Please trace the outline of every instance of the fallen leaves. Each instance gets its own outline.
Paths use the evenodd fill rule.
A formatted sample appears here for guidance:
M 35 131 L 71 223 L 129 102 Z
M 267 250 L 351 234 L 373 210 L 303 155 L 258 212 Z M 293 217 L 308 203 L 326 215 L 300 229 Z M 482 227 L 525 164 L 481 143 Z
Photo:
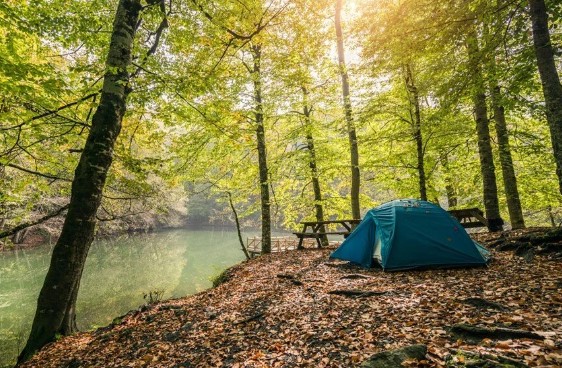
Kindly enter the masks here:
M 97 367 L 346 367 L 358 365 L 374 353 L 416 343 L 428 344 L 427 360 L 407 362 L 407 366 L 443 367 L 448 359 L 460 364 L 467 357 L 453 353 L 458 349 L 488 356 L 506 356 L 533 366 L 562 366 L 562 305 L 559 291 L 562 284 L 562 268 L 560 262 L 538 255 L 530 264 L 510 253 L 498 252 L 489 268 L 436 270 L 386 273 L 376 269 L 366 270 L 337 261 L 328 261 L 329 250 L 304 250 L 268 255 L 232 268 L 230 281 L 214 289 L 181 299 L 166 301 L 141 311 L 130 312 L 117 326 L 65 338 L 47 347 L 23 367 L 58 367 L 77 362 L 75 366 Z M 521 338 L 495 339 L 485 338 L 476 344 L 450 338 L 447 326 L 466 322 L 489 328 L 506 328 L 537 332 L 544 337 L 544 341 Z M 356 296 L 331 295 L 331 291 L 356 291 Z M 372 297 L 363 297 L 365 292 L 373 292 Z

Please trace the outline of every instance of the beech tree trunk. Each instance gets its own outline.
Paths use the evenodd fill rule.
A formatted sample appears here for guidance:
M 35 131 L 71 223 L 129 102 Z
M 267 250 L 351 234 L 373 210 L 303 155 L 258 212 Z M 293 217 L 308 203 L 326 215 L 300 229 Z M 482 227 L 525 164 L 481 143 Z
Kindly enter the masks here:
M 260 186 L 261 200 L 262 246 L 261 252 L 264 254 L 271 253 L 271 223 L 270 206 L 269 183 L 269 177 L 267 164 L 266 143 L 265 139 L 264 120 L 262 93 L 261 68 L 261 45 L 252 46 L 253 66 L 252 79 L 253 77 L 255 112 L 254 113 L 256 128 Z
M 350 146 L 351 166 L 351 201 L 352 215 L 354 219 L 361 219 L 359 196 L 360 190 L 360 181 L 359 158 L 357 136 L 355 126 L 352 115 L 352 110 L 350 98 L 349 80 L 345 62 L 343 39 L 341 20 L 342 0 L 336 0 L 335 24 L 337 40 L 338 61 L 340 74 L 342 82 L 342 92 L 345 117 Z
M 533 40 L 538 69 L 540 76 L 545 100 L 546 116 L 550 131 L 553 150 L 556 166 L 556 173 L 558 177 L 559 190 L 562 194 L 562 87 L 555 63 L 554 56 L 554 51 L 551 42 L 548 24 L 548 16 L 546 6 L 544 0 L 529 0 L 531 20 L 532 22 Z
M 495 126 L 497 137 L 499 150 L 500 162 L 502 171 L 504 188 L 506 195 L 506 199 L 511 225 L 513 229 L 520 229 L 525 227 L 521 204 L 518 191 L 517 182 L 511 152 L 508 133 L 503 104 L 501 102 L 501 90 L 499 86 L 493 86 L 491 93 L 491 97 L 494 114 Z
M 108 170 L 112 162 L 114 145 L 121 128 L 121 122 L 125 113 L 129 76 L 127 69 L 131 63 L 131 55 L 136 27 L 142 7 L 140 0 L 120 0 L 115 17 L 100 102 L 92 120 L 92 125 L 72 183 L 71 198 L 68 211 L 59 240 L 54 247 L 50 266 L 38 299 L 36 311 L 30 335 L 24 348 L 18 358 L 20 363 L 28 359 L 44 345 L 55 340 L 57 334 L 68 334 L 76 330 L 75 317 L 75 303 L 85 262 L 94 234 L 97 210 L 100 204 Z
M 302 87 L 303 97 L 303 111 L 305 122 L 305 126 L 307 145 L 309 156 L 309 165 L 311 172 L 311 177 L 314 194 L 314 201 L 316 220 L 320 222 L 324 221 L 324 217 L 322 201 L 322 197 L 318 171 L 317 166 L 316 154 L 313 136 L 312 133 L 311 110 L 309 107 L 308 96 L 308 91 L 304 86 Z M 321 236 L 321 245 L 326 246 L 330 244 L 326 235 Z M 320 232 L 324 233 L 326 231 L 324 225 L 321 225 Z
M 451 178 L 452 173 L 450 172 L 448 154 L 444 154 L 441 161 L 446 174 L 445 179 L 445 186 L 448 205 L 449 209 L 457 206 L 458 200 L 453 182 Z
M 420 109 L 419 92 L 413 77 L 410 64 L 406 64 L 404 68 L 405 81 L 410 103 L 410 114 L 412 115 L 413 127 L 413 137 L 416 144 L 417 163 L 417 167 L 419 182 L 419 191 L 421 200 L 427 201 L 426 176 L 424 166 L 424 159 L 423 142 L 421 128 L 421 116 Z M 412 105 L 414 110 L 413 115 L 411 109 Z
M 489 124 L 486 100 L 485 86 L 479 59 L 479 50 L 476 32 L 473 30 L 469 36 L 467 42 L 467 46 L 469 61 L 472 73 L 473 85 L 473 97 L 474 111 L 478 141 L 478 148 L 480 159 L 481 172 L 483 183 L 483 194 L 486 216 L 488 220 L 488 227 L 489 231 L 494 232 L 503 230 L 503 221 L 500 216 L 494 163 L 489 130 Z

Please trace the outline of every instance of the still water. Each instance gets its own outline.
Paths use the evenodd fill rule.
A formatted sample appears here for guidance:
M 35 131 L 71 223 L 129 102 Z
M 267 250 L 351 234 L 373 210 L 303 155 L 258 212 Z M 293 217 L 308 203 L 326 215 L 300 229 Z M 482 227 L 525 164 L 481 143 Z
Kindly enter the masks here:
M 113 318 L 138 307 L 144 303 L 143 295 L 151 291 L 163 291 L 163 298 L 180 297 L 198 292 L 210 287 L 212 278 L 228 267 L 244 259 L 235 231 L 211 231 L 173 230 L 165 232 L 97 241 L 91 247 L 84 271 L 77 303 L 77 322 L 80 329 L 85 330 L 109 324 Z M 52 247 L 45 246 L 34 249 L 0 253 L 0 368 L 13 363 L 29 332 L 36 305 L 37 297 L 49 265 Z

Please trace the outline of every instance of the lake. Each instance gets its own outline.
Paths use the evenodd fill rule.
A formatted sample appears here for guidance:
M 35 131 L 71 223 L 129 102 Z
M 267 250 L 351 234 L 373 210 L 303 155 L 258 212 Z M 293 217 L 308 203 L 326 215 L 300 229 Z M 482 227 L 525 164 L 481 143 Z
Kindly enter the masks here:
M 200 231 L 180 229 L 150 234 L 136 235 L 97 241 L 91 247 L 84 271 L 77 303 L 77 324 L 82 331 L 109 324 L 113 319 L 145 303 L 144 295 L 152 291 L 162 292 L 164 299 L 189 295 L 212 287 L 211 279 L 225 269 L 244 259 L 235 230 Z M 15 363 L 18 352 L 22 349 L 31 327 L 38 295 L 49 265 L 52 246 L 45 246 L 37 248 L 0 253 L 0 367 Z

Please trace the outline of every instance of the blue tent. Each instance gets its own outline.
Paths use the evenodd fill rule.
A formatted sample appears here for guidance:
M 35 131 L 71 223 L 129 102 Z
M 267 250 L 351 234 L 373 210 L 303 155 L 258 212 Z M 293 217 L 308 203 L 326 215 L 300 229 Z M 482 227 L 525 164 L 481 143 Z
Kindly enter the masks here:
M 481 266 L 486 264 L 489 258 L 489 252 L 470 238 L 459 222 L 440 207 L 429 202 L 411 199 L 392 201 L 370 210 L 359 225 L 330 257 L 349 261 L 367 267 L 372 267 L 374 261 L 379 263 L 384 270 L 399 270 L 426 267 L 450 267 Z

